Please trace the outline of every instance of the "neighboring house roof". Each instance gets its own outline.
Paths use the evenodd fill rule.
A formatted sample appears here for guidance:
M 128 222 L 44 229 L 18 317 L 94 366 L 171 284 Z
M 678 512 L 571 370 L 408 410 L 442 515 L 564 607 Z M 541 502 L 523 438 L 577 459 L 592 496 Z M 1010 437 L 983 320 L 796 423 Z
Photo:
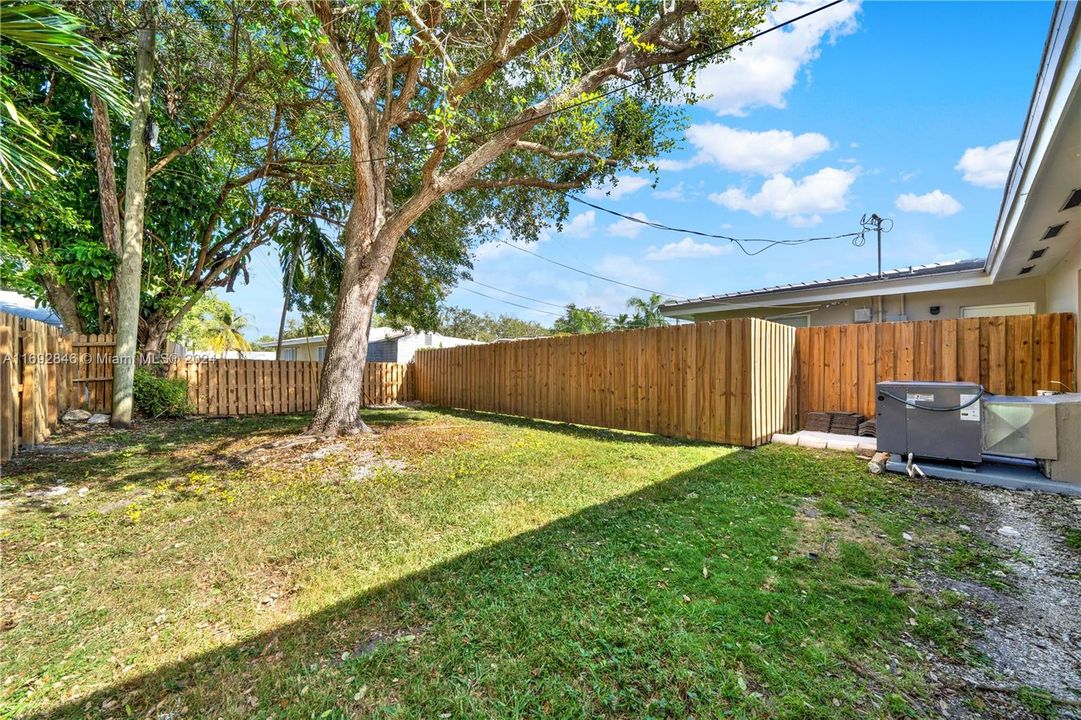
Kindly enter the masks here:
M 0 312 L 19 317 L 37 320 L 55 326 L 62 326 L 61 320 L 51 308 L 45 307 L 39 307 L 33 299 L 12 291 L 0 291 Z
M 931 264 L 883 272 L 882 279 L 874 273 L 770 287 L 665 303 L 661 308 L 664 315 L 675 316 L 805 302 L 820 302 L 852 298 L 984 285 L 1021 276 L 1039 276 L 1051 270 L 1081 239 L 1081 205 L 1071 204 L 1081 190 L 1077 161 L 1081 151 L 1081 9 L 1078 3 L 1058 3 L 1055 9 L 1028 113 L 1005 188 L 995 230 L 986 259 Z
M 392 340 L 411 335 L 426 334 L 415 331 L 410 328 L 400 329 L 385 327 L 372 327 L 369 333 L 369 343 Z M 326 344 L 328 335 L 318 335 L 306 337 L 287 339 L 281 342 L 283 347 L 290 347 L 314 344 Z M 477 341 L 454 337 L 431 332 L 432 337 L 445 339 L 463 343 L 473 343 Z
M 185 353 L 185 358 L 200 359 L 232 359 L 255 360 L 276 360 L 276 353 L 272 351 L 248 351 L 241 353 L 235 350 L 231 350 L 221 353 L 205 350 L 190 350 Z

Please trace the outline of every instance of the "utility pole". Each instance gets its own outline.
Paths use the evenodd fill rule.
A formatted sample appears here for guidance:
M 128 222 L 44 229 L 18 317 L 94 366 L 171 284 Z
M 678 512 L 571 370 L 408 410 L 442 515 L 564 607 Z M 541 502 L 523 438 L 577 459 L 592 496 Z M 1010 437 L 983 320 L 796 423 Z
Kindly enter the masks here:
M 883 274 L 882 271 L 882 218 L 875 213 L 873 213 L 871 217 L 871 221 L 875 226 L 877 238 L 877 275 L 878 279 L 882 279 Z
M 865 215 L 861 217 L 860 223 L 863 230 L 853 243 L 861 247 L 864 243 L 864 236 L 867 230 L 874 230 L 876 233 L 877 251 L 877 275 L 878 279 L 882 279 L 883 275 L 882 264 L 882 234 L 891 230 L 893 226 L 893 221 L 887 218 L 883 218 L 876 213 L 873 213 L 869 216 Z

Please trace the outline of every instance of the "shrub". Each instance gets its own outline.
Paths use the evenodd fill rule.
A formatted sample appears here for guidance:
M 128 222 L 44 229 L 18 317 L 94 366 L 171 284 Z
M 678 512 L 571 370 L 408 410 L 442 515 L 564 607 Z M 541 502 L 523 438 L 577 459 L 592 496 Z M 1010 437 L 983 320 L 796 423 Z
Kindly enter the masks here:
M 195 411 L 188 397 L 188 384 L 185 380 L 162 377 L 154 374 L 149 368 L 141 367 L 135 370 L 133 388 L 135 409 L 140 413 L 153 418 L 166 417 L 180 417 Z

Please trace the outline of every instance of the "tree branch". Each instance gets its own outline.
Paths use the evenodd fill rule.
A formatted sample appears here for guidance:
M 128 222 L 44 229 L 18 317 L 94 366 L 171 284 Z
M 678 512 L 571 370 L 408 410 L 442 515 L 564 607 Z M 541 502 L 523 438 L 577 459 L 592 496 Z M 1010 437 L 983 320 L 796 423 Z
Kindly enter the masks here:
M 156 161 L 147 171 L 147 180 L 161 171 L 175 159 L 191 152 L 204 142 L 211 134 L 222 117 L 234 103 L 239 96 L 242 88 L 255 78 L 266 65 L 261 61 L 254 65 L 239 81 L 233 84 L 223 100 L 220 106 L 197 133 L 193 136 L 190 141 L 168 152 Z
M 457 81 L 447 95 L 451 98 L 463 97 L 482 85 L 491 75 L 506 64 L 532 49 L 544 41 L 556 37 L 569 19 L 566 9 L 561 7 L 557 13 L 541 28 L 520 38 L 508 47 L 505 43 L 504 33 L 509 33 L 516 19 L 521 3 L 512 3 L 505 17 L 500 31 L 500 35 L 488 59 L 464 77 Z
M 579 149 L 567 151 L 559 151 L 539 143 L 519 140 L 513 144 L 511 148 L 537 154 L 544 155 L 555 160 L 561 161 L 579 159 L 588 159 L 608 165 L 615 165 L 616 161 L 585 149 Z
M 464 187 L 471 189 L 497 189 L 515 187 L 527 187 L 551 190 L 566 190 L 579 189 L 587 183 L 592 173 L 588 172 L 573 180 L 567 181 L 553 181 L 540 178 L 528 177 L 517 177 L 498 179 L 475 179 L 468 182 Z

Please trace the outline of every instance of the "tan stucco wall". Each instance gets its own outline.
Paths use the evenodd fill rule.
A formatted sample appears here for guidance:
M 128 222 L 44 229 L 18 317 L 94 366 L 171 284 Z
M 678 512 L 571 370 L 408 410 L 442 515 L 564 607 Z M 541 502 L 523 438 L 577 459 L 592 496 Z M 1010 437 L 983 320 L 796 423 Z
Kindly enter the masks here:
M 1047 312 L 1073 312 L 1075 316 L 1075 359 L 1074 366 L 1077 371 L 1074 390 L 1081 387 L 1081 242 L 1078 242 L 1070 253 L 1060 261 L 1046 276 Z
M 919 320 L 959 318 L 963 306 L 1015 303 L 1034 301 L 1036 313 L 1048 311 L 1044 277 L 1018 279 L 987 286 L 888 296 L 882 297 L 882 311 L 887 318 L 905 313 L 908 320 Z M 814 326 L 854 323 L 854 311 L 859 308 L 871 308 L 874 319 L 878 318 L 877 298 L 858 298 L 806 306 L 810 315 L 810 323 Z M 801 306 L 750 309 L 728 312 L 708 313 L 695 316 L 695 320 L 706 320 L 733 317 L 760 317 L 765 318 L 801 312 Z M 931 315 L 930 308 L 936 305 L 940 308 L 939 315 Z
M 1078 312 L 1081 305 L 1081 242 L 1078 242 L 1068 255 L 1061 260 L 1056 265 L 1046 276 L 1046 292 L 1048 312 Z

